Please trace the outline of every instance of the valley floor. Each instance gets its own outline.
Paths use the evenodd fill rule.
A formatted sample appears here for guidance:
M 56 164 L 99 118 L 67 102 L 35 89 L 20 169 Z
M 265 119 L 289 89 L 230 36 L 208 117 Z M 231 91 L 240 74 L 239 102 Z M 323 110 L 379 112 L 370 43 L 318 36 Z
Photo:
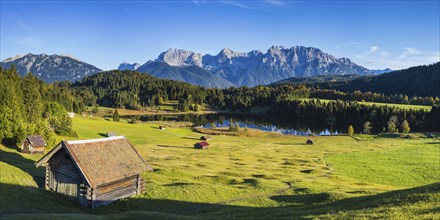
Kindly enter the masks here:
M 143 177 L 146 181 L 146 190 L 143 195 L 115 202 L 110 205 L 91 210 L 82 207 L 55 193 L 46 191 L 38 187 L 43 179 L 44 169 L 35 168 L 34 162 L 42 155 L 28 155 L 19 153 L 17 148 L 1 146 L 0 167 L 0 209 L 1 219 L 77 219 L 94 218 L 98 219 L 139 218 L 253 218 L 302 218 L 306 219 L 321 218 L 359 218 L 440 219 L 440 140 L 425 138 L 412 139 L 359 136 L 355 139 L 347 136 L 327 136 L 313 137 L 314 145 L 305 145 L 307 137 L 289 136 L 259 132 L 241 136 L 213 136 L 208 150 L 195 150 L 192 145 L 199 141 L 200 135 L 189 128 L 169 127 L 165 130 L 158 129 L 159 124 L 145 123 L 132 124 L 109 121 L 95 117 L 75 117 L 73 121 L 74 129 L 81 139 L 98 138 L 109 130 L 127 137 L 153 168 L 154 172 L 143 173 Z

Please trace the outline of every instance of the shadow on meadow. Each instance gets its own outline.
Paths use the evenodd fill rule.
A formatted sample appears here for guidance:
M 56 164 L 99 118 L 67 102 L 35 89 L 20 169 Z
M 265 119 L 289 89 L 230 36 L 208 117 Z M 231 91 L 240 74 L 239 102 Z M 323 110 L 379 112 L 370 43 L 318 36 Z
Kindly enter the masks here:
M 200 139 L 201 138 L 193 137 L 181 137 L 184 139 L 196 140 L 201 141 L 205 141 Z
M 157 145 L 157 147 L 170 148 L 179 148 L 192 149 L 193 147 L 178 146 L 166 145 Z
M 291 203 L 295 204 L 279 207 L 252 207 L 218 204 L 201 203 L 160 199 L 153 199 L 138 197 L 118 201 L 106 206 L 99 207 L 93 210 L 82 207 L 55 193 L 32 187 L 0 183 L 1 198 L 0 215 L 2 219 L 17 218 L 45 219 L 49 218 L 70 219 L 117 219 L 121 218 L 128 219 L 151 218 L 169 219 L 226 218 L 248 218 L 252 219 L 283 218 L 307 219 L 341 211 L 346 212 L 369 210 L 383 206 L 391 206 L 396 207 L 406 204 L 414 204 L 421 201 L 427 201 L 433 193 L 440 193 L 440 182 L 424 186 L 409 189 L 392 191 L 375 195 L 350 198 L 334 201 L 329 201 L 330 195 L 325 193 L 297 195 L 283 195 L 269 197 L 274 201 Z M 429 207 L 419 212 L 434 213 L 439 211 L 438 207 Z M 436 198 L 431 198 L 431 202 Z
M 27 173 L 33 177 L 33 179 L 39 188 L 42 188 L 44 185 L 44 169 L 37 169 L 34 163 L 34 161 L 23 157 L 20 153 L 10 152 L 4 151 L 0 149 L 0 161 L 15 167 Z
M 44 169 L 36 169 L 33 160 L 25 158 L 19 153 L 5 151 L 0 149 L 0 161 L 15 167 L 31 175 L 40 188 L 10 184 L 0 183 L 0 214 L 2 219 L 17 213 L 33 213 L 21 218 L 58 218 L 62 219 L 67 218 L 115 218 L 137 219 L 142 218 L 159 218 L 164 219 L 169 218 L 173 219 L 180 218 L 268 218 L 311 218 L 338 212 L 353 212 L 367 210 L 387 206 L 399 207 L 403 205 L 414 204 L 422 201 L 434 203 L 440 193 L 440 182 L 408 189 L 391 191 L 384 193 L 341 199 L 337 193 L 327 193 L 311 194 L 306 192 L 294 195 L 274 195 L 267 198 L 283 205 L 276 207 L 254 207 L 220 204 L 222 203 L 202 203 L 164 199 L 147 198 L 148 194 L 115 202 L 109 205 L 90 210 L 70 201 L 64 196 L 41 189 L 44 178 Z M 425 208 L 419 212 L 435 213 L 440 210 L 437 206 Z M 183 186 L 186 184 L 177 182 L 169 186 Z M 175 146 L 161 145 L 161 147 L 177 147 Z M 62 215 L 60 216 L 49 216 L 51 215 Z
M 106 207 L 101 207 L 96 210 L 96 213 L 104 214 L 122 212 L 139 211 L 158 212 L 179 215 L 196 217 L 239 218 L 271 218 L 275 217 L 300 218 L 305 218 L 316 217 L 330 213 L 359 211 L 386 206 L 398 207 L 405 204 L 414 204 L 421 201 L 427 201 L 431 194 L 440 193 L 440 183 L 433 184 L 407 189 L 394 191 L 373 195 L 339 199 L 337 194 L 327 193 L 312 194 L 290 195 L 280 195 L 268 197 L 277 202 L 285 203 L 285 206 L 279 207 L 250 207 L 220 204 L 204 203 L 157 199 L 133 198 L 113 203 Z
M 12 150 L 15 150 L 17 152 L 21 152 L 21 150 L 18 146 L 17 144 L 13 138 L 4 138 L 1 140 L 1 144 L 8 148 Z

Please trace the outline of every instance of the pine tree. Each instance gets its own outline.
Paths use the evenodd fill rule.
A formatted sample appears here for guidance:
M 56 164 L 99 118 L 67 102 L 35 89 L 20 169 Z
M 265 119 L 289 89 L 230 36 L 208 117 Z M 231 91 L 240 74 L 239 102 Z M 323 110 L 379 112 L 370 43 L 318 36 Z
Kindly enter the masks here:
M 364 124 L 363 132 L 366 134 L 370 134 L 371 132 L 372 126 L 371 128 L 371 123 L 368 121 L 367 120 Z
M 397 133 L 396 125 L 393 123 L 395 122 L 389 121 L 387 126 L 388 130 L 388 132 L 393 133 Z
M 352 125 L 349 125 L 348 130 L 347 128 L 347 133 L 349 136 L 353 136 L 354 132 L 354 129 Z
M 113 120 L 117 122 L 121 121 L 120 120 L 120 117 L 117 109 L 116 108 L 113 114 Z
M 161 97 L 159 97 L 157 103 L 157 105 L 163 105 L 164 103 L 164 99 Z
M 231 118 L 229 126 L 229 131 L 231 132 L 235 130 L 233 121 Z
M 401 132 L 404 133 L 408 133 L 410 131 L 410 127 L 408 122 L 406 121 L 408 120 L 404 120 L 401 124 Z
M 235 122 L 235 124 L 234 131 L 238 132 L 240 130 L 240 126 L 238 122 Z

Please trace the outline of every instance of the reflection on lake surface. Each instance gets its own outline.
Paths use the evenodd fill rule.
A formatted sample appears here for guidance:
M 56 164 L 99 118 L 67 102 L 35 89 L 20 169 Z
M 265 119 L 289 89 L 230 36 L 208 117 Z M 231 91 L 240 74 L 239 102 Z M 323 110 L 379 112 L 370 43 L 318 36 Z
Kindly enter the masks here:
M 307 136 L 311 134 L 320 135 L 333 135 L 338 134 L 346 130 L 347 125 L 336 124 L 318 120 L 297 119 L 269 116 L 242 114 L 207 114 L 203 115 L 195 114 L 188 114 L 182 115 L 155 115 L 133 116 L 124 116 L 128 118 L 134 117 L 142 121 L 185 121 L 192 122 L 197 127 L 210 128 L 213 122 L 216 127 L 229 127 L 231 120 L 234 124 L 238 122 L 241 128 L 247 127 L 249 128 L 256 129 L 268 132 L 275 132 L 290 135 L 303 136 Z
M 246 127 L 249 128 L 256 129 L 268 132 L 273 132 L 290 135 L 301 136 L 307 136 L 312 134 L 319 135 L 334 135 L 339 134 L 337 130 L 332 131 L 331 129 L 327 128 L 323 130 L 315 130 L 315 132 L 314 132 L 309 128 L 306 129 L 308 130 L 300 130 L 292 128 L 286 128 L 280 127 L 276 125 L 271 124 L 267 124 L 267 125 L 249 122 L 245 122 L 232 120 L 234 124 L 238 122 L 240 127 L 242 128 Z M 214 122 L 216 127 L 229 127 L 231 122 L 229 121 L 231 120 L 225 120 L 222 122 L 217 122 L 219 121 Z M 207 124 L 201 125 L 199 126 L 205 128 L 210 128 L 212 127 L 211 123 Z

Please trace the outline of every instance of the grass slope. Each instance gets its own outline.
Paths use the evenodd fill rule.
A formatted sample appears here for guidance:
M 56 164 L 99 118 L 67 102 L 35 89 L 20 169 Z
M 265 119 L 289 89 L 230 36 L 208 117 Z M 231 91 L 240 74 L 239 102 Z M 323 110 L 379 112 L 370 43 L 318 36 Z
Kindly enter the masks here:
M 122 200 L 94 210 L 85 209 L 61 196 L 38 188 L 43 176 L 43 169 L 36 169 L 33 164 L 42 155 L 27 155 L 19 153 L 16 148 L 1 146 L 0 211 L 1 219 L 22 219 L 26 218 L 41 219 L 75 219 L 94 218 L 98 219 L 181 218 L 352 218 L 356 217 L 431 218 L 440 218 L 438 203 L 440 199 L 440 180 L 437 174 L 440 141 L 430 139 L 405 139 L 373 138 L 363 141 L 344 136 L 316 137 L 314 145 L 305 145 L 306 138 L 254 132 L 252 136 L 213 136 L 209 150 L 195 150 L 192 146 L 201 135 L 188 128 L 169 127 L 165 130 L 158 130 L 159 124 L 146 123 L 132 124 L 108 121 L 93 117 L 84 118 L 76 117 L 73 125 L 81 139 L 97 138 L 107 131 L 115 131 L 127 137 L 156 171 L 142 174 L 146 181 L 146 192 L 142 195 Z M 396 164 L 402 172 L 395 172 Z M 369 175 L 358 176 L 361 172 Z

